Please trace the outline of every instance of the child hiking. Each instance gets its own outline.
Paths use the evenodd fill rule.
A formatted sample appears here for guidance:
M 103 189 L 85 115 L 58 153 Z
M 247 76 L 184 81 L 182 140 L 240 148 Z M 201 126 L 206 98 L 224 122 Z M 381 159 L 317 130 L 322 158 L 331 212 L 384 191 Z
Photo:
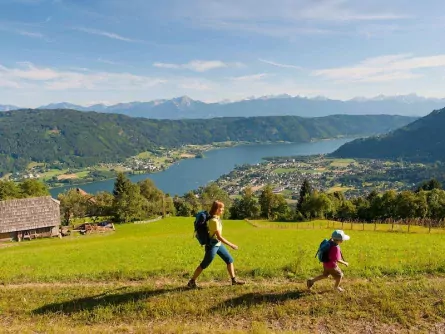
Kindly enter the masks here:
M 343 273 L 338 266 L 338 262 L 348 267 L 348 263 L 344 261 L 340 248 L 340 245 L 342 242 L 350 239 L 350 237 L 341 230 L 335 230 L 332 235 L 330 240 L 324 240 L 320 245 L 317 255 L 320 261 L 323 262 L 323 267 L 324 269 L 322 274 L 312 279 L 307 280 L 307 285 L 308 289 L 311 289 L 315 282 L 327 278 L 331 275 L 335 280 L 334 289 L 340 292 L 345 291 L 339 286 L 341 282 L 343 277 Z
M 245 282 L 237 280 L 233 263 L 234 262 L 233 258 L 224 245 L 224 244 L 237 251 L 238 246 L 230 242 L 222 236 L 222 222 L 220 217 L 224 214 L 224 204 L 220 201 L 214 201 L 209 212 L 210 218 L 207 223 L 208 233 L 208 240 L 205 245 L 205 253 L 202 261 L 195 271 L 192 277 L 189 281 L 187 285 L 190 288 L 197 288 L 196 280 L 202 272 L 205 269 L 210 265 L 217 253 L 226 264 L 228 272 L 231 278 L 232 285 L 243 285 Z

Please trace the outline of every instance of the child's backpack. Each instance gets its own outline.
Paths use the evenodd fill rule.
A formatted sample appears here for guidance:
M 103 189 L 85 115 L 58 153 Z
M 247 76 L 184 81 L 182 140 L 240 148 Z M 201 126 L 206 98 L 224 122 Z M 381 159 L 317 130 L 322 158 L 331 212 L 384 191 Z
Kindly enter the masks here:
M 324 239 L 320 244 L 319 248 L 315 256 L 316 257 L 318 257 L 318 260 L 323 263 L 328 262 L 330 261 L 329 256 L 329 252 L 331 248 L 332 247 L 337 245 L 332 241 L 327 239 Z M 340 254 L 343 261 L 344 259 L 342 252 L 340 250 Z
M 201 211 L 196 214 L 195 218 L 194 225 L 195 236 L 201 245 L 208 245 L 210 241 L 209 233 L 207 223 L 207 221 L 211 218 L 209 213 L 206 211 Z
M 320 244 L 317 252 L 315 257 L 318 257 L 318 260 L 321 262 L 329 262 L 329 252 L 331 247 L 333 243 L 329 240 L 328 239 L 324 239 Z

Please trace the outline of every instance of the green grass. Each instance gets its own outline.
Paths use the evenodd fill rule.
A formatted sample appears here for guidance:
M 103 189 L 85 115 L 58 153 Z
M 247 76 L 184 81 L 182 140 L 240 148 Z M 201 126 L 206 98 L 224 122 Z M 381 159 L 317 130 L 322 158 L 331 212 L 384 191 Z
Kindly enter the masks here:
M 85 178 L 89 175 L 89 171 L 83 171 L 75 173 L 76 174 L 78 178 Z
M 41 174 L 41 178 L 45 179 L 43 180 L 48 180 L 55 176 L 66 174 L 68 171 L 68 169 L 58 170 L 60 169 L 53 169 Z
M 201 260 L 202 250 L 192 236 L 192 218 L 170 218 L 149 224 L 118 226 L 116 233 L 84 236 L 76 236 L 64 239 L 47 239 L 12 244 L 1 251 L 0 266 L 9 270 L 0 271 L 0 280 L 7 283 L 16 282 L 69 282 L 81 280 L 100 281 L 105 279 L 120 280 L 141 280 L 153 277 L 159 278 L 166 277 L 179 279 L 187 275 Z M 320 266 L 314 258 L 315 250 L 322 239 L 329 236 L 332 229 L 342 227 L 341 223 L 322 221 L 302 223 L 282 223 L 254 222 L 257 227 L 244 221 L 226 221 L 224 227 L 226 237 L 239 245 L 240 249 L 233 253 L 236 257 L 238 270 L 242 276 L 261 279 L 268 278 L 303 278 L 319 271 Z M 341 246 L 352 265 L 347 271 L 349 276 L 358 278 L 390 275 L 437 274 L 445 272 L 445 252 L 440 251 L 445 247 L 445 239 L 441 230 L 433 230 L 432 234 L 424 233 L 428 230 L 414 226 L 409 233 L 401 233 L 408 228 L 396 225 L 393 233 L 381 233 L 391 231 L 391 225 L 377 225 L 379 231 L 373 232 L 374 224 L 356 224 L 351 231 L 351 224 L 343 224 L 343 228 L 352 235 L 351 241 Z M 204 277 L 225 277 L 225 273 L 216 265 L 205 271 Z
M 153 154 L 150 152 L 147 151 L 139 153 L 136 157 L 142 159 L 148 159 L 153 157 Z
M 355 188 L 351 187 L 344 187 L 339 184 L 336 185 L 332 187 L 328 190 L 328 193 L 337 192 L 343 192 L 348 190 L 352 190 Z
M 30 162 L 27 167 L 27 169 L 30 169 L 34 167 L 40 167 L 45 166 L 45 163 L 31 162 Z
M 62 239 L 47 239 L 16 243 L 6 243 L 2 249 L 0 279 L 5 285 L 0 288 L 0 324 L 12 332 L 64 332 L 207 333 L 210 327 L 216 333 L 258 333 L 281 332 L 297 333 L 318 332 L 389 332 L 396 331 L 427 332 L 445 330 L 445 304 L 442 298 L 445 292 L 445 239 L 443 230 L 412 227 L 409 234 L 405 226 L 377 225 L 377 232 L 372 224 L 345 224 L 329 221 L 319 221 L 299 223 L 276 223 L 264 221 L 224 221 L 224 236 L 239 246 L 239 251 L 232 251 L 238 276 L 248 282 L 246 286 L 230 287 L 225 266 L 218 257 L 203 274 L 198 282 L 202 288 L 197 290 L 187 290 L 182 288 L 202 258 L 203 252 L 192 235 L 192 218 L 168 218 L 154 223 L 117 226 L 116 232 L 84 236 L 77 235 Z M 351 240 L 342 244 L 343 253 L 350 266 L 344 269 L 346 293 L 340 295 L 330 292 L 333 284 L 330 280 L 317 283 L 312 293 L 305 290 L 305 279 L 321 273 L 321 266 L 314 257 L 319 243 L 336 228 L 342 228 L 351 236 Z
M 330 164 L 331 167 L 338 167 L 342 168 L 346 167 L 350 164 L 355 162 L 355 160 L 353 159 L 333 159 L 331 163 Z

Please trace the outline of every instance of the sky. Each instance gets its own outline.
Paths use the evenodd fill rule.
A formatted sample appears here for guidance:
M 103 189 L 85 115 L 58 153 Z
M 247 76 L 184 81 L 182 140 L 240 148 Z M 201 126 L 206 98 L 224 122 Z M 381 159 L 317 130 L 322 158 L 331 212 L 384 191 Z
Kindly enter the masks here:
M 164 99 L 187 95 L 194 99 L 210 102 L 225 100 L 238 100 L 253 96 L 286 94 L 312 97 L 321 96 L 344 100 L 356 97 L 371 97 L 379 95 L 401 95 L 413 93 L 427 97 L 445 97 L 445 0 L 408 1 L 402 0 L 149 0 L 0 0 L 0 103 L 29 107 L 64 101 L 84 105 Z

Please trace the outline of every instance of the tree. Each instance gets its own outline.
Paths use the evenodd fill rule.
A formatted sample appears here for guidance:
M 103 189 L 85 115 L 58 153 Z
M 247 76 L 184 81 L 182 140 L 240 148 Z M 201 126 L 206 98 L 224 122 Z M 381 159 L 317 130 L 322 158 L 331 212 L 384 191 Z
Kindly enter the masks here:
M 270 185 L 266 185 L 263 189 L 260 196 L 259 200 L 261 217 L 263 217 L 269 219 L 271 218 L 271 216 L 273 205 L 273 195 L 272 186 Z
M 166 194 L 164 197 L 164 211 L 166 215 L 176 215 L 176 209 L 174 204 L 173 199 L 169 194 Z
M 257 200 L 253 194 L 253 190 L 249 187 L 244 189 L 242 199 L 236 199 L 232 205 L 230 209 L 231 219 L 236 219 L 255 218 L 259 216 L 260 211 L 260 207 Z
M 323 193 L 314 192 L 310 195 L 306 195 L 306 200 L 302 203 L 301 212 L 308 218 L 325 218 L 325 213 L 330 211 L 332 206 L 332 202 L 327 195 Z
M 245 217 L 246 218 L 255 218 L 259 216 L 260 211 L 260 207 L 257 200 L 254 195 L 251 187 L 248 187 L 244 189 L 242 198 L 241 199 L 241 203 Z
M 193 209 L 190 204 L 181 197 L 177 196 L 176 195 L 173 199 L 173 203 L 176 211 L 176 215 L 179 216 L 188 217 L 192 215 L 192 211 Z
M 4 200 L 11 199 L 21 198 L 20 188 L 12 181 L 1 181 L 0 179 L 0 200 Z
M 410 191 L 404 191 L 400 193 L 399 193 L 397 197 L 397 205 L 396 210 L 398 217 L 403 218 L 401 219 L 411 218 L 415 218 L 417 212 L 416 197 L 414 193 Z
M 121 222 L 130 222 L 139 219 L 146 218 L 143 209 L 145 203 L 146 205 L 146 200 L 141 194 L 139 186 L 136 184 L 130 182 L 126 184 L 123 191 L 118 193 L 120 194 L 114 197 L 113 204 L 113 211 L 116 221 Z
M 88 201 L 87 203 L 88 213 L 87 211 L 88 216 L 97 217 L 104 217 L 113 215 L 113 202 L 114 196 L 109 192 L 104 191 L 102 192 L 98 192 L 94 197 L 94 201 Z
M 163 214 L 165 209 L 165 204 L 164 193 L 155 186 L 152 180 L 146 179 L 138 183 L 140 190 L 141 195 L 146 199 L 146 201 L 143 208 L 147 216 L 152 216 L 156 215 Z
M 299 212 L 305 216 L 304 209 L 303 210 L 304 204 L 304 203 L 307 199 L 311 195 L 313 191 L 311 186 L 308 180 L 306 179 L 304 179 L 300 189 L 299 197 L 296 208 L 298 212 Z
M 42 182 L 41 182 L 36 179 L 29 179 L 24 181 L 19 184 L 20 194 L 21 192 L 22 197 L 32 197 L 49 196 L 50 194 L 47 186 Z
M 274 194 L 272 204 L 272 208 L 271 215 L 270 219 L 274 220 L 283 221 L 281 220 L 287 221 L 292 219 L 293 215 L 290 211 L 287 203 L 285 197 L 280 194 Z
M 358 219 L 366 221 L 370 221 L 373 219 L 370 215 L 370 205 L 369 201 L 365 198 L 361 197 L 359 197 L 352 200 L 352 202 L 356 208 L 356 214 Z
M 397 197 L 397 193 L 393 190 L 389 190 L 384 193 L 381 198 L 380 203 L 381 207 L 379 211 L 380 211 L 380 219 L 385 219 L 392 218 L 396 217 Z
M 114 185 L 113 194 L 116 197 L 127 191 L 128 188 L 131 183 L 131 181 L 127 178 L 123 172 L 119 172 L 117 175 Z
M 196 195 L 196 194 L 191 191 L 190 191 L 184 195 L 184 200 L 188 205 L 189 209 L 190 207 L 190 211 L 189 215 L 196 215 L 201 209 L 202 211 L 202 205 L 199 199 Z
M 225 205 L 226 210 L 224 216 L 225 217 L 229 217 L 229 210 L 231 205 L 231 201 L 230 197 L 227 192 L 222 189 L 214 182 L 213 182 L 208 185 L 204 187 L 201 193 L 202 206 L 206 209 L 210 209 L 213 202 L 217 200 L 222 201 Z
M 71 189 L 67 191 L 58 195 L 58 199 L 60 202 L 60 210 L 64 225 L 69 225 L 72 218 L 84 218 L 87 214 L 87 199 L 82 195 L 75 189 Z
M 344 200 L 338 210 L 338 217 L 342 220 L 351 220 L 355 218 L 357 212 L 356 207 L 351 201 L 347 200 Z
M 426 193 L 428 209 L 428 217 L 435 219 L 441 219 L 445 218 L 445 191 L 436 189 L 433 190 Z
M 416 192 L 420 192 L 421 190 L 428 191 L 435 189 L 439 189 L 440 190 L 442 189 L 442 185 L 438 180 L 433 178 L 427 181 L 422 182 L 417 189 Z

